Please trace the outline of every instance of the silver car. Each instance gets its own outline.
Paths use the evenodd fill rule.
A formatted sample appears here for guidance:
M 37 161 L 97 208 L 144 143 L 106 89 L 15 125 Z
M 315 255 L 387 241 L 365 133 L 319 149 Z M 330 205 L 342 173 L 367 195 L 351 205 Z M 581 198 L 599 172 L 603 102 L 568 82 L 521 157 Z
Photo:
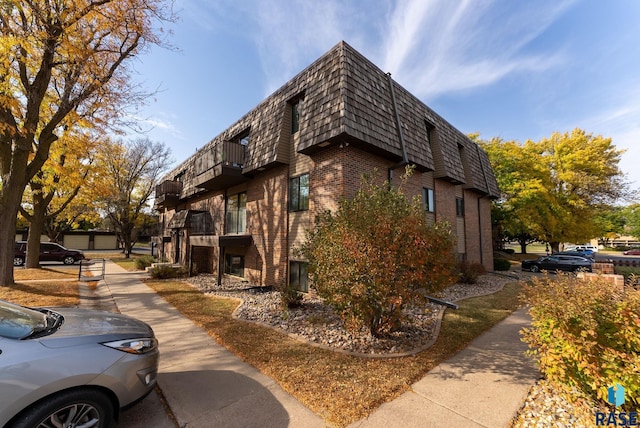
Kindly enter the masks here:
M 153 390 L 156 380 L 159 357 L 157 341 L 151 328 L 141 321 L 115 313 L 70 308 L 28 308 L 0 300 L 0 427 L 109 427 L 118 416 L 120 409 L 133 405 Z

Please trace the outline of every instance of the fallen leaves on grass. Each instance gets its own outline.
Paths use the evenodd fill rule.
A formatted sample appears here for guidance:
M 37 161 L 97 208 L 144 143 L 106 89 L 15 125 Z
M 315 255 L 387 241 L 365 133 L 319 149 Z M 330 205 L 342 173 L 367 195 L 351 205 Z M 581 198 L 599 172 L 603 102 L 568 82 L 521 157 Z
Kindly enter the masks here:
M 78 283 L 75 281 L 57 281 L 53 280 L 49 282 L 25 283 L 18 283 L 12 286 L 0 286 L 0 299 L 21 305 L 30 307 L 47 306 L 52 307 L 56 306 L 61 307 L 71 307 L 79 305 L 79 296 Z
M 78 274 L 77 269 L 67 268 L 26 268 L 22 269 L 14 269 L 14 281 L 40 280 L 70 279 L 77 278 Z

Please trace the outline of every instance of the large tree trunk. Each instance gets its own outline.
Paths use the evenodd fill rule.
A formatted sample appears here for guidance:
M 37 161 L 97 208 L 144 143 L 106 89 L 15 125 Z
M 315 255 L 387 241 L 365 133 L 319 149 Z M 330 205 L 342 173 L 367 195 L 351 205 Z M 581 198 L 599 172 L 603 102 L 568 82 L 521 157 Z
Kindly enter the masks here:
M 46 207 L 43 208 L 41 205 L 35 203 L 33 215 L 31 217 L 27 242 L 27 247 L 26 268 L 39 268 L 40 242 L 42 233 Z
M 133 245 L 134 243 L 132 237 L 133 225 L 127 222 L 127 223 L 122 225 L 122 237 L 124 249 L 125 258 L 129 258 L 132 251 Z
M 14 285 L 13 264 L 15 248 L 16 224 L 17 208 L 12 210 L 11 207 L 4 205 L 0 207 L 0 229 L 3 233 L 0 233 L 0 286 Z
M 525 240 L 520 240 L 519 243 L 521 250 L 521 254 L 527 254 L 526 249 L 528 244 L 526 243 L 529 241 Z
M 16 225 L 16 220 L 21 197 L 24 187 L 21 189 L 16 186 L 14 182 L 10 181 L 5 183 L 0 192 L 0 286 L 14 285 L 13 264 L 15 249 Z

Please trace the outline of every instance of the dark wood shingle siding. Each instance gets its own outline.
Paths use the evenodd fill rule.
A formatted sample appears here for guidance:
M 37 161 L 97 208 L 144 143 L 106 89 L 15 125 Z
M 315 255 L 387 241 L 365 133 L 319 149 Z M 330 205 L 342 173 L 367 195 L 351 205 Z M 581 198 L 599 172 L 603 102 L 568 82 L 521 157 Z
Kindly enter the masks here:
M 344 111 L 341 99 L 341 89 L 343 78 L 342 59 L 341 50 L 335 48 L 306 70 L 301 78 L 305 83 L 305 94 L 301 117 L 299 150 L 303 151 L 309 147 L 314 146 L 336 137 L 345 131 L 342 126 L 342 118 Z
M 341 42 L 288 82 L 226 130 L 216 137 L 201 150 L 205 150 L 221 141 L 231 139 L 250 128 L 249 143 L 242 173 L 250 174 L 261 168 L 289 162 L 289 147 L 291 143 L 291 121 L 290 102 L 297 97 L 303 98 L 300 121 L 298 151 L 304 153 L 320 150 L 322 143 L 336 139 L 353 141 L 395 162 L 403 158 L 388 75 L 346 43 Z M 393 83 L 408 159 L 425 171 L 434 170 L 434 177 L 461 184 L 492 196 L 500 195 L 485 153 L 476 150 L 473 142 L 397 83 Z M 168 175 L 168 180 L 184 169 L 193 170 L 199 151 Z M 468 157 L 470 174 L 466 174 L 457 144 L 462 144 Z M 436 142 L 429 143 L 427 122 L 435 127 Z M 198 191 L 190 188 L 185 181 L 183 195 Z
M 401 159 L 402 155 L 402 150 L 398 134 L 393 107 L 392 98 L 387 75 L 373 64 L 350 47 L 344 43 L 344 67 L 345 71 L 344 94 L 344 107 L 345 111 L 344 122 L 345 131 L 348 135 L 389 153 Z

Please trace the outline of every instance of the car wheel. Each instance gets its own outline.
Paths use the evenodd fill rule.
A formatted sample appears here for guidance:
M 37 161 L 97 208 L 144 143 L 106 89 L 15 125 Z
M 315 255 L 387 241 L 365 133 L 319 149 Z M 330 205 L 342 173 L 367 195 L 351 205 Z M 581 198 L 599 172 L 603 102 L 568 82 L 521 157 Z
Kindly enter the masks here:
M 14 257 L 13 265 L 16 266 L 22 266 L 24 263 L 24 258 L 20 257 Z
M 63 262 L 65 265 L 69 265 L 74 264 L 76 260 L 75 259 L 73 256 L 66 256 L 65 258 L 64 256 Z
M 533 265 L 530 267 L 530 271 L 534 273 L 536 273 L 540 271 L 539 267 L 537 265 Z
M 11 427 L 17 428 L 74 427 L 109 428 L 113 423 L 114 410 L 112 402 L 105 394 L 95 390 L 72 390 L 61 392 L 38 403 L 20 416 Z

